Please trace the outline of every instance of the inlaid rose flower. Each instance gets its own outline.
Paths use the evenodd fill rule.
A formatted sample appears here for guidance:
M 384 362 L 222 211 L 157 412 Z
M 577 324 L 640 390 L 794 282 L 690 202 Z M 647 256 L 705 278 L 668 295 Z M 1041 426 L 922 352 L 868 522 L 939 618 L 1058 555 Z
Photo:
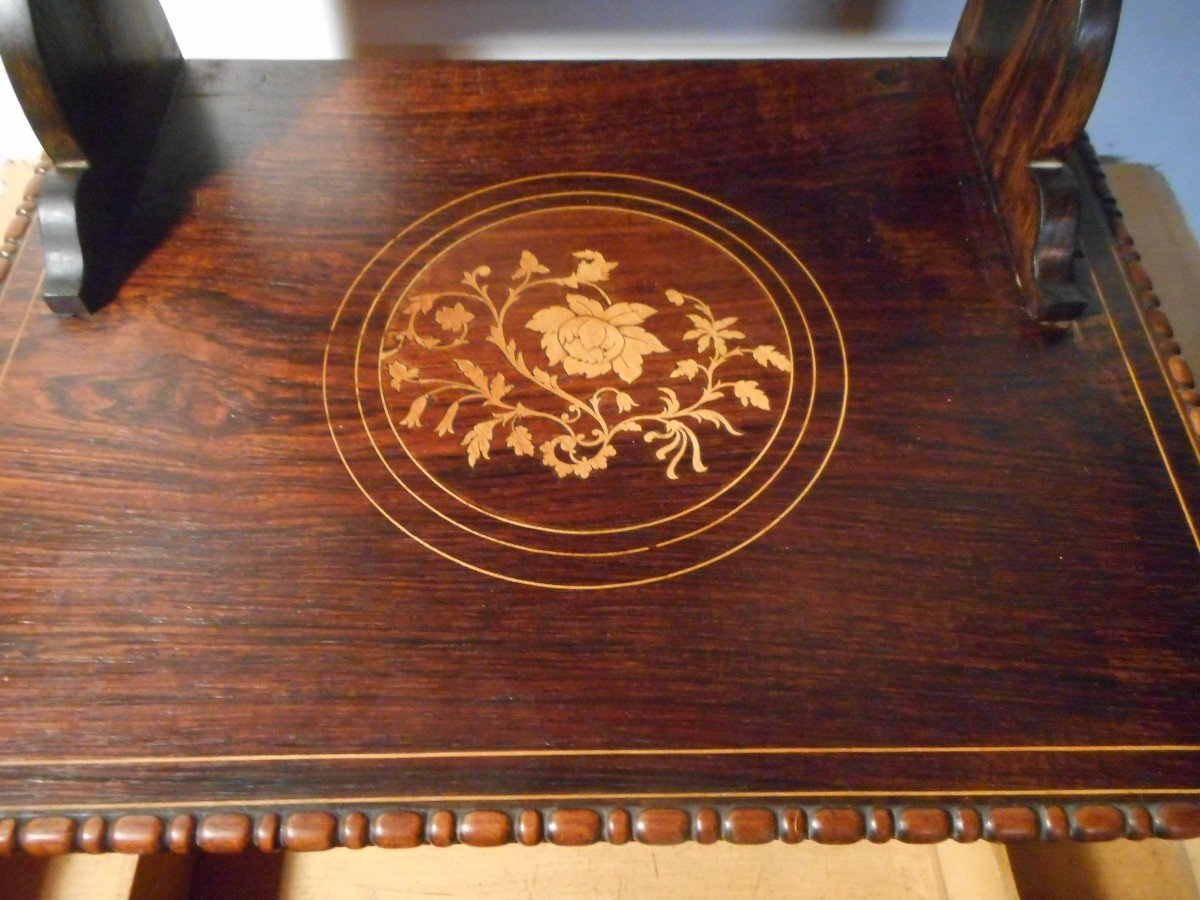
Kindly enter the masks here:
M 717 404 L 770 411 L 772 401 L 758 381 L 721 372 L 730 361 L 747 356 L 764 369 L 792 372 L 792 359 L 771 345 L 741 346 L 746 337 L 734 316 L 720 317 L 702 298 L 671 288 L 664 292 L 669 305 L 683 308 L 693 328 L 684 332 L 667 381 L 642 392 L 640 401 L 602 376 L 612 373 L 629 385 L 642 376 L 645 356 L 672 352 L 642 325 L 657 311 L 644 303 L 616 302 L 601 285 L 618 264 L 591 249 L 573 252 L 575 271 L 559 278 L 529 250 L 523 250 L 503 300 L 493 297 L 492 268 L 484 264 L 462 274 L 461 288 L 409 297 L 399 311 L 401 318 L 380 355 L 381 378 L 410 403 L 399 427 L 418 430 L 429 407 L 445 406 L 435 430 L 438 438 L 455 435 L 471 468 L 484 464 L 504 448 L 517 457 L 535 458 L 561 478 L 585 478 L 607 469 L 618 454 L 618 438 L 640 433 L 643 444 L 658 444 L 654 457 L 665 464 L 665 477 L 677 480 L 682 465 L 701 475 L 708 471 L 701 454 L 701 426 L 712 426 L 736 438 L 744 435 Z M 506 315 L 526 301 L 534 311 L 524 327 L 539 333 L 549 366 L 533 365 L 506 329 Z M 528 394 L 536 387 L 544 403 L 553 400 L 560 412 L 531 408 L 512 393 Z M 588 384 L 560 383 L 560 376 L 545 370 L 558 365 L 567 374 L 601 380 Z M 534 307 L 549 289 L 564 298 L 553 306 Z M 493 351 L 481 352 L 484 341 L 499 351 L 504 361 L 495 369 Z M 487 338 L 477 341 L 482 322 L 487 324 Z
M 541 345 L 551 365 L 560 364 L 567 374 L 594 378 L 612 371 L 627 383 L 633 383 L 643 372 L 643 359 L 647 354 L 669 352 L 660 340 L 641 326 L 655 311 L 652 307 L 638 303 L 617 303 L 607 307 L 597 301 L 579 294 L 566 294 L 566 306 L 552 306 L 541 309 L 526 323 L 526 327 L 542 334 Z

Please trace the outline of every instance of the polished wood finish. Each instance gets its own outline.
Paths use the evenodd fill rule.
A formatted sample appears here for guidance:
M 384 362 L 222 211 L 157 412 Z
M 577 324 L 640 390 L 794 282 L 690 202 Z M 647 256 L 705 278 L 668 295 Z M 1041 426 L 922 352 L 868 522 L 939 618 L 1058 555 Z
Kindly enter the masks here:
M 632 837 L 633 821 L 630 813 L 626 810 L 618 808 L 610 811 L 606 818 L 606 827 L 604 835 L 608 842 L 618 846 L 628 843 Z
M 517 818 L 516 833 L 518 842 L 525 846 L 533 846 L 542 842 L 544 835 L 542 814 L 536 809 L 524 809 Z
M 165 831 L 162 820 L 158 816 L 142 815 L 119 817 L 113 824 L 110 834 L 110 850 L 123 853 L 148 854 L 158 852 L 161 847 Z
M 375 846 L 394 849 L 414 847 L 423 842 L 423 821 L 420 815 L 410 812 L 393 812 L 391 813 L 382 813 L 375 817 L 371 825 L 370 842 Z
M 242 853 L 251 847 L 253 822 L 248 815 L 222 813 L 207 816 L 200 821 L 196 831 L 196 847 L 210 853 Z
M 1017 277 L 1027 297 L 1027 306 L 1034 318 L 1052 320 L 1075 318 L 1087 308 L 1091 289 L 1076 277 L 1075 264 L 1080 218 L 1081 188 L 1076 173 L 1064 163 L 1081 134 L 1098 96 L 1115 42 L 1121 0 L 969 0 L 950 53 L 969 125 L 979 148 L 1014 256 Z
M 50 856 L 63 854 L 75 849 L 74 844 L 78 828 L 77 823 L 71 818 L 59 816 L 31 818 L 22 825 L 19 832 L 18 843 L 23 851 L 32 856 Z
M 474 810 L 463 815 L 459 825 L 458 840 L 467 846 L 484 847 L 499 846 L 510 842 L 513 837 L 513 824 L 508 815 L 502 812 L 493 810 Z
M 784 840 L 834 841 L 941 833 L 909 824 L 906 792 L 993 786 L 1038 793 L 1038 803 L 960 793 L 924 801 L 957 841 L 997 835 L 991 809 L 1024 805 L 1041 823 L 1019 833 L 1051 838 L 1070 828 L 1055 791 L 1110 787 L 1130 830 L 1149 817 L 1159 833 L 1188 833 L 1177 807 L 1129 806 L 1123 787 L 1170 789 L 1189 782 L 1192 680 L 1180 633 L 1154 623 L 1178 620 L 1196 583 L 1195 546 L 1137 391 L 1142 391 L 1187 504 L 1189 439 L 1150 344 L 1116 274 L 1104 276 L 1114 314 L 1085 321 L 1073 340 L 1041 333 L 1023 321 L 969 139 L 955 128 L 953 81 L 939 64 L 882 62 L 587 67 L 626 92 L 611 145 L 557 130 L 553 146 L 564 169 L 630 168 L 666 178 L 681 140 L 690 169 L 671 177 L 747 208 L 807 261 L 836 308 L 857 388 L 831 466 L 790 519 L 710 568 L 643 587 L 586 594 L 504 586 L 412 543 L 367 504 L 334 454 L 319 396 L 321 360 L 338 297 L 378 246 L 415 217 L 476 187 L 545 168 L 516 151 L 445 189 L 438 180 L 487 128 L 448 132 L 443 111 L 416 100 L 434 82 L 446 110 L 468 102 L 471 91 L 538 94 L 521 129 L 536 134 L 554 96 L 575 96 L 573 66 L 416 65 L 312 66 L 197 64 L 188 75 L 225 148 L 227 170 L 202 187 L 193 211 L 93 325 L 68 327 L 28 309 L 41 265 L 37 233 L 29 234 L 0 314 L 9 343 L 26 323 L 3 385 L 6 519 L 5 567 L 30 573 L 12 596 L 39 629 L 13 633 L 6 669 L 41 685 L 4 716 L 9 758 L 86 759 L 29 789 L 35 766 L 2 767 L 8 808 L 24 816 L 107 784 L 114 816 L 146 812 L 144 802 L 180 804 L 159 813 L 170 849 L 275 847 L 273 815 L 336 812 L 335 840 L 356 844 L 365 817 L 377 844 L 452 843 L 473 808 L 504 813 L 516 840 L 523 810 L 537 810 L 552 841 L 561 809 L 588 809 L 581 839 L 632 840 L 647 808 L 691 817 L 684 836 L 709 838 L 710 810 L 764 809 Z M 753 143 L 700 141 L 702 109 L 688 102 L 657 118 L 633 115 L 647 88 L 630 70 L 655 80 L 654 96 L 755 94 L 769 118 Z M 268 111 L 315 105 L 315 119 L 279 118 L 289 131 L 380 119 L 388 124 L 354 136 L 371 169 L 370 189 L 401 204 L 343 204 L 363 174 L 344 170 L 342 149 L 300 139 L 271 144 Z M 675 488 L 653 456 L 631 442 L 594 481 L 537 475 L 604 499 L 602 475 L 689 492 L 703 480 L 688 469 Z M 89 663 L 96 646 L 152 652 L 143 615 L 167 620 L 171 650 L 137 677 L 109 676 Z M 818 725 L 865 752 L 705 755 L 719 734 L 741 734 L 740 747 L 788 748 Z M 661 755 L 387 758 L 378 752 L 515 749 L 546 742 L 564 752 L 661 747 Z M 1065 596 L 1085 630 L 1055 625 L 1052 653 L 1036 652 L 1022 663 L 1021 690 L 1001 690 L 1021 635 L 1055 621 Z M 515 455 L 475 469 L 428 424 L 418 437 L 431 458 L 486 479 L 534 463 Z M 113 485 L 139 504 L 100 532 L 72 522 L 59 486 L 71 477 L 71 511 L 113 509 Z M 804 184 L 732 178 L 705 155 L 738 146 L 744 172 L 809 171 Z M 906 157 L 860 134 L 857 114 L 817 102 L 826 92 L 851 95 Z M 298 805 L 245 815 L 204 808 L 206 801 L 246 801 L 249 783 L 264 797 L 295 796 Z M 492 800 L 407 803 L 366 798 L 428 794 L 439 783 L 447 795 L 515 795 L 512 810 Z M 279 642 L 278 634 L 305 634 L 342 634 L 336 663 L 307 664 L 320 644 Z M 713 473 L 743 452 L 741 438 L 704 438 Z M 1062 478 L 1066 453 L 1110 473 L 1102 482 Z M 928 655 L 949 613 L 961 648 L 956 659 Z M 893 697 L 893 724 L 860 715 L 883 685 Z M 385 135 L 402 131 L 426 146 L 418 157 L 393 157 Z M 790 108 L 815 109 L 811 143 L 795 142 Z M 143 763 L 128 757 L 232 755 L 266 760 Z M 630 802 L 627 793 L 694 792 L 695 802 Z M 1039 747 L 1074 743 L 1151 749 L 1066 753 Z M 174 392 L 144 394 L 135 385 L 153 383 L 168 359 Z M 922 447 L 929 421 L 957 437 L 941 448 Z M 817 154 L 825 140 L 839 140 L 855 168 Z M 647 680 L 628 665 L 659 653 L 668 661 Z M 1107 239 L 1102 218 L 1090 224 L 1097 273 Z M 318 798 L 337 781 L 336 796 L 365 799 L 331 811 Z M 295 170 L 343 178 L 339 203 L 325 201 L 328 183 Z M 587 796 L 601 770 L 617 807 Z M 633 243 L 608 282 L 641 267 Z M 867 232 L 901 250 L 877 254 L 855 236 Z M 221 99 L 244 82 L 264 87 L 236 104 Z M 760 802 L 722 797 L 747 785 L 768 795 Z M 564 567 L 531 559 L 527 571 L 546 578 Z M 664 698 L 646 718 L 627 715 L 648 697 Z M 901 553 L 895 534 L 923 535 L 920 546 Z M 284 731 L 298 757 L 272 757 Z M 220 223 L 231 206 L 243 210 L 227 237 Z M 139 631 L 110 630 L 130 615 L 132 597 Z M 1003 477 L 994 470 L 996 434 L 1003 434 Z M 986 757 L 969 747 L 1028 745 Z M 997 643 L 993 609 L 1012 620 Z M 222 724 L 240 708 L 237 744 Z M 196 671 L 210 672 L 208 690 L 190 690 Z M 933 715 L 950 698 L 962 721 Z M 1117 676 L 1146 688 L 1112 694 Z M 693 648 L 677 639 L 704 621 Z M 904 745 L 952 752 L 874 751 Z M 823 792 L 864 791 L 847 803 Z M 320 540 L 294 540 L 298 522 Z M 264 674 L 287 672 L 288 692 Z M 737 607 L 711 604 L 736 590 Z M 394 586 L 382 602 L 370 584 Z
M 429 817 L 426 836 L 428 843 L 436 847 L 447 847 L 456 841 L 456 818 L 454 813 L 448 810 L 438 810 Z
M 1004 79 L 956 60 L 610 64 L 353 63 L 193 63 L 185 66 L 147 173 L 147 198 L 181 214 L 100 318 L 65 324 L 35 309 L 57 237 L 25 226 L 0 305 L 0 567 L 13 573 L 0 621 L 0 674 L 24 686 L 23 703 L 0 710 L 0 807 L 30 853 L 99 849 L 135 817 L 133 852 L 519 843 L 970 841 L 1195 835 L 1197 666 L 1184 622 L 1200 580 L 1195 436 L 1180 405 L 1191 376 L 1147 310 L 1148 281 L 1111 237 L 1086 154 L 1065 159 L 1079 192 L 1074 231 L 1098 313 L 1067 330 L 1039 328 L 1020 312 L 1000 176 L 960 116 L 964 92 Z M 1025 118 L 985 104 L 996 127 Z
M 39 211 L 47 252 L 43 296 L 60 315 L 84 315 L 106 302 L 138 261 L 147 241 L 153 242 L 169 223 L 163 220 L 152 226 L 147 218 L 134 215 L 138 194 L 182 64 L 179 51 L 158 0 L 1 0 L 0 5 L 0 51 L 17 96 L 54 167 L 47 175 Z M 167 199 L 160 189 L 159 204 Z
M 897 813 L 896 820 L 896 835 L 899 840 L 906 843 L 921 844 L 936 843 L 949 839 L 953 828 L 951 817 L 946 810 L 938 808 L 908 808 Z
M 584 808 L 580 809 L 559 809 L 550 814 L 546 837 L 552 843 L 563 846 L 582 846 L 598 842 L 603 839 L 601 816 L 594 810 Z
M 721 837 L 721 818 L 717 811 L 709 807 L 703 807 L 696 812 L 693 831 L 693 839 L 699 844 L 713 844 Z
M 757 808 L 738 808 L 730 811 L 726 814 L 723 825 L 725 839 L 737 844 L 751 844 L 768 843 L 776 839 L 778 830 L 776 816 L 772 810 Z
M 292 813 L 284 820 L 281 842 L 284 848 L 295 851 L 312 851 L 329 849 L 337 844 L 338 819 L 329 813 L 319 812 Z

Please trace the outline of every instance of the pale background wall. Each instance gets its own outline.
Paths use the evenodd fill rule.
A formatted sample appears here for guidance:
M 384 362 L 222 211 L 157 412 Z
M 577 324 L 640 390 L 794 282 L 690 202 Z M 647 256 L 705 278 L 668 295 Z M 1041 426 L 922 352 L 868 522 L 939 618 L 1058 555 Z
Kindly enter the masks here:
M 945 52 L 964 0 L 205 0 L 162 0 L 185 54 L 191 57 L 339 58 L 398 44 L 416 45 L 458 55 L 488 58 L 845 55 L 903 53 L 919 55 Z M 1127 0 L 1111 72 L 1089 130 L 1101 153 L 1162 167 L 1195 229 L 1200 225 L 1200 0 Z M 0 79 L 0 158 L 30 158 L 39 152 L 6 82 Z

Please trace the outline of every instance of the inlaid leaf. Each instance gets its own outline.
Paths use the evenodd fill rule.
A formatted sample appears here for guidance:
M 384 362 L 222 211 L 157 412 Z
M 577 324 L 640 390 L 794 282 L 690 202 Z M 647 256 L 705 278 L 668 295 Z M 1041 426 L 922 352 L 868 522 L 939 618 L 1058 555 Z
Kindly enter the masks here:
M 478 423 L 469 430 L 461 444 L 467 448 L 467 458 L 470 466 L 474 467 L 480 458 L 490 459 L 490 447 L 496 423 L 494 419 L 488 419 Z
M 487 394 L 493 400 L 499 402 L 506 394 L 512 390 L 512 386 L 507 384 L 503 374 L 497 373 L 490 381 L 487 388 Z
M 699 363 L 694 360 L 688 359 L 679 362 L 671 373 L 671 378 L 685 378 L 689 380 L 693 379 L 699 374 L 700 370 Z
M 551 389 L 557 386 L 557 378 L 538 367 L 532 369 L 531 375 L 534 381 L 541 386 Z
M 455 362 L 460 371 L 467 377 L 472 384 L 482 392 L 487 394 L 489 390 L 489 383 L 486 375 L 478 365 L 469 359 L 456 359 Z
M 739 399 L 743 406 L 752 406 L 764 410 L 770 410 L 770 404 L 766 395 L 759 387 L 756 381 L 750 380 L 735 381 L 734 388 L 734 394 Z
M 533 456 L 535 452 L 532 434 L 528 428 L 522 425 L 516 425 L 506 439 L 506 444 L 519 456 Z
M 421 314 L 428 313 L 435 303 L 439 299 L 440 295 L 435 293 L 428 293 L 412 296 L 400 311 L 405 314 Z
M 752 357 L 759 365 L 764 367 L 773 366 L 783 372 L 792 372 L 792 361 L 772 345 L 761 345 L 752 350 Z
M 615 399 L 618 412 L 623 413 L 631 411 L 637 404 L 629 394 L 625 392 L 619 391 L 615 393 Z
M 692 411 L 689 415 L 699 421 L 708 422 L 715 425 L 733 435 L 739 435 L 743 433 L 735 429 L 726 417 L 717 411 L 701 408 Z

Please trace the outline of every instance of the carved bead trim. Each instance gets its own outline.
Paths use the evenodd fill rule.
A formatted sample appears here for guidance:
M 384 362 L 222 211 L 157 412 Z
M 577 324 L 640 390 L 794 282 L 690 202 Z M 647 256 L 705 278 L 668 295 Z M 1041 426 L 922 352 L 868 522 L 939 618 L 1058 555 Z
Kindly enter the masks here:
M 44 177 L 52 163 L 44 157 L 35 167 L 33 177 L 27 182 L 21 202 L 18 206 L 13 220 L 6 226 L 0 245 L 0 285 L 4 282 L 10 273 L 18 250 L 36 213 L 36 204 L 44 182 Z
M 1083 139 L 1078 146 L 1079 157 L 1091 181 L 1092 187 L 1103 209 L 1119 255 L 1133 287 L 1137 304 L 1146 321 L 1157 351 L 1163 361 L 1183 410 L 1184 418 L 1195 435 L 1200 437 L 1200 395 L 1193 372 L 1182 356 L 1170 321 L 1161 308 L 1161 301 L 1142 262 L 1133 238 L 1124 222 L 1124 218 L 1090 141 Z
M 252 849 L 314 851 L 343 847 L 411 848 L 418 845 L 492 847 L 515 842 L 528 846 L 544 842 L 568 847 L 600 842 L 669 845 L 690 841 L 707 844 L 720 840 L 743 845 L 781 841 L 794 844 L 806 840 L 827 844 L 848 844 L 863 841 L 926 844 L 949 840 L 1011 842 L 1068 840 L 1101 841 L 1155 837 L 1182 840 L 1200 837 L 1200 803 L 1171 801 L 1143 806 L 1126 804 L 974 806 L 884 806 L 742 807 L 536 808 L 448 810 L 329 811 L 307 810 L 252 815 L 226 812 L 197 816 L 123 815 L 110 820 L 97 816 L 0 819 L 0 856 L 16 852 L 47 856 L 71 852 L 182 853 L 197 849 L 212 853 L 237 853 Z

